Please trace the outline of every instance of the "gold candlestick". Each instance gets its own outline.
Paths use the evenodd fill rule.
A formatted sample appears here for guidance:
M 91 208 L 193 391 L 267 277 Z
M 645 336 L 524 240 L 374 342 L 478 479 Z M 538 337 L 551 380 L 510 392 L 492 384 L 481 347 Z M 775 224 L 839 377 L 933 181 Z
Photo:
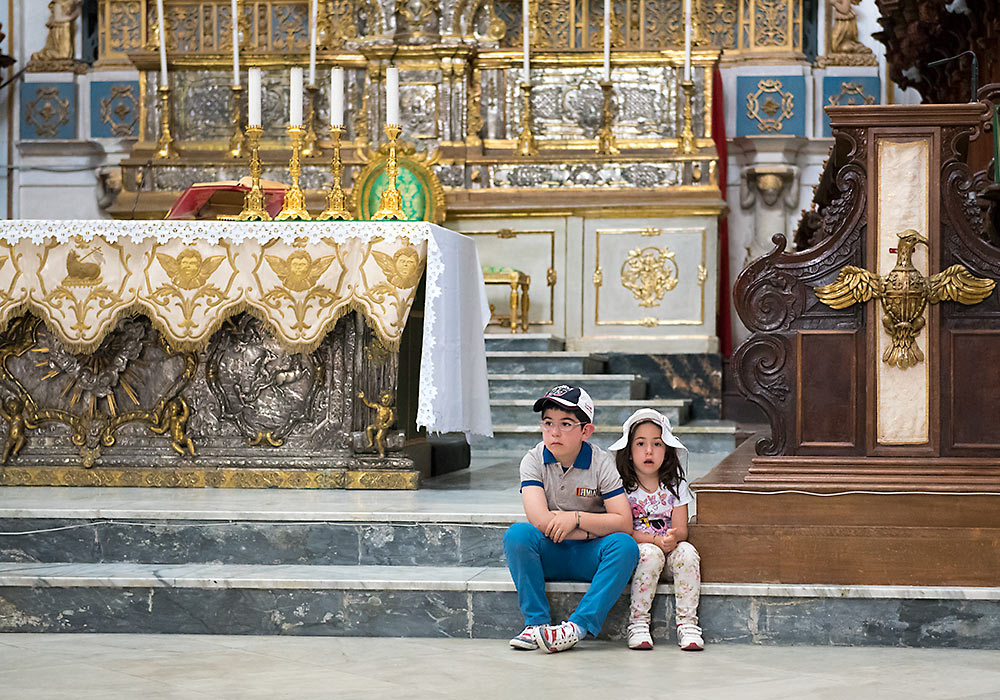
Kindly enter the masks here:
M 316 122 L 318 118 L 318 111 L 316 107 L 319 89 L 317 85 L 313 84 L 306 86 L 309 97 L 308 111 L 305 120 L 306 130 L 304 140 L 304 144 L 301 155 L 304 157 L 320 156 L 322 153 L 317 134 Z
M 347 206 L 347 198 L 341 186 L 343 167 L 341 159 L 341 139 L 346 130 L 345 126 L 331 126 L 329 129 L 333 146 L 333 155 L 331 163 L 331 172 L 333 179 L 327 195 L 327 205 L 323 212 L 316 217 L 317 220 L 350 220 L 354 218 Z
M 262 171 L 262 166 L 259 156 L 259 150 L 260 140 L 263 133 L 263 128 L 259 126 L 246 126 L 246 139 L 250 156 L 250 172 L 252 184 L 250 191 L 246 192 L 244 207 L 241 213 L 235 217 L 219 217 L 219 218 L 243 221 L 270 221 L 271 217 L 265 207 L 265 198 L 260 183 Z
M 693 103 L 695 86 L 692 80 L 687 80 L 680 83 L 685 96 L 685 101 L 683 109 L 683 120 L 681 133 L 679 143 L 679 150 L 685 154 L 693 154 L 699 151 L 693 129 Z
M 402 210 L 402 199 L 396 183 L 398 172 L 397 149 L 397 140 L 401 133 L 400 125 L 385 124 L 385 132 L 389 140 L 389 156 L 386 166 L 386 172 L 389 182 L 381 194 L 379 208 L 372 218 L 376 220 L 407 220 Z
M 242 85 L 235 84 L 231 86 L 232 96 L 232 112 L 235 125 L 234 132 L 230 140 L 229 149 L 229 155 L 233 158 L 241 158 L 244 154 L 245 138 L 241 126 L 243 120 L 242 115 L 242 109 L 241 96 L 244 89 Z
M 535 138 L 532 132 L 532 119 L 530 97 L 532 86 L 530 82 L 525 81 L 521 83 L 524 104 L 522 115 L 521 129 L 518 139 L 517 152 L 523 156 L 531 156 L 537 154 L 537 146 Z
M 292 182 L 290 188 L 286 191 L 283 208 L 274 219 L 278 221 L 299 220 L 307 221 L 312 219 L 305 206 L 305 196 L 299 185 L 299 178 L 301 174 L 301 165 L 300 158 L 305 130 L 301 125 L 291 125 L 285 128 L 292 141 L 292 153 L 289 165 L 289 171 Z
M 176 158 L 178 154 L 174 146 L 174 140 L 171 135 L 170 124 L 171 109 L 170 104 L 170 96 L 171 88 L 167 85 L 160 85 L 157 90 L 161 101 L 161 111 L 160 120 L 161 132 L 157 147 L 155 154 L 155 158 L 160 159 L 169 159 Z
M 601 126 L 598 133 L 598 140 L 597 153 L 603 155 L 616 154 L 620 152 L 616 144 L 616 140 L 613 131 L 613 126 L 615 113 L 613 100 L 614 94 L 613 82 L 609 81 L 601 81 L 600 85 L 603 93 L 603 103 L 601 115 Z

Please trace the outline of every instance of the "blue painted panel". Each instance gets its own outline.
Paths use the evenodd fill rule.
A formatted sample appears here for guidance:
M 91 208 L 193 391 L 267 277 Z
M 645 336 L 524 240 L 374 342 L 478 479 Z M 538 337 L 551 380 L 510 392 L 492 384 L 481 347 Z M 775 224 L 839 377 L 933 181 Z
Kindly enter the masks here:
M 801 75 L 768 75 L 764 76 L 737 76 L 737 136 L 778 135 L 805 136 L 807 106 L 805 77 Z
M 823 78 L 823 108 L 832 105 L 847 105 L 880 104 L 881 84 L 879 76 L 828 76 Z M 830 120 L 824 110 L 823 127 L 823 136 L 831 136 Z
M 23 83 L 21 87 L 21 107 L 20 130 L 21 138 L 28 140 L 68 140 L 77 138 L 77 103 L 75 83 Z
M 96 81 L 91 84 L 91 138 L 139 138 L 139 83 L 135 81 Z

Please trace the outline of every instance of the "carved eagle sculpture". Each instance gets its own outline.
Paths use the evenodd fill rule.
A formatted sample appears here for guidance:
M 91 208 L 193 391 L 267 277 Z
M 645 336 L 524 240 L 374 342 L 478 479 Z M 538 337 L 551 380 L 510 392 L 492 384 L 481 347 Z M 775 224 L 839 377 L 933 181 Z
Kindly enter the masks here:
M 948 300 L 970 305 L 981 302 L 991 294 L 995 286 L 995 280 L 976 277 L 963 265 L 955 264 L 939 273 L 925 278 L 914 266 L 911 260 L 914 249 L 919 244 L 927 245 L 927 239 L 912 228 L 898 234 L 899 240 L 896 264 L 888 274 L 882 277 L 863 268 L 852 266 L 843 267 L 834 282 L 814 289 L 819 301 L 835 309 L 840 309 L 875 298 L 881 299 L 883 312 L 882 322 L 892 341 L 882 358 L 888 365 L 905 369 L 923 361 L 924 356 L 916 343 L 916 338 L 926 323 L 923 314 L 926 304 Z

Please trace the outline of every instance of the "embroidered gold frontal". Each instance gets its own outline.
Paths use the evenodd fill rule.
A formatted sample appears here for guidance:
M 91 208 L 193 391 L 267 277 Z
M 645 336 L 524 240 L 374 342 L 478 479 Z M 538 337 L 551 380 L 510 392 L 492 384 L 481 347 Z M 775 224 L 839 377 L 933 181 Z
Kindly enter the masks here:
M 386 348 L 397 347 L 426 262 L 427 240 L 410 240 L 410 229 L 368 228 L 355 224 L 354 236 L 326 235 L 353 224 L 313 225 L 309 236 L 234 240 L 223 237 L 182 236 L 165 238 L 93 235 L 109 222 L 71 222 L 93 224 L 94 231 L 65 235 L 17 239 L 9 221 L 0 233 L 0 328 L 26 306 L 32 310 L 71 352 L 86 353 L 95 350 L 124 314 L 144 313 L 176 349 L 188 351 L 205 347 L 214 331 L 230 316 L 248 310 L 268 324 L 276 339 L 291 352 L 309 352 L 316 348 L 339 317 L 353 309 L 361 313 Z

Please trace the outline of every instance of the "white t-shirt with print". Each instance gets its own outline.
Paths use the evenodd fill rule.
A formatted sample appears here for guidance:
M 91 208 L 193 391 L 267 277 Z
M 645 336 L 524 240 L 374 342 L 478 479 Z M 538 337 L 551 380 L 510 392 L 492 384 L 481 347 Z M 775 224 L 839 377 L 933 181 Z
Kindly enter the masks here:
M 681 481 L 676 489 L 679 498 L 661 484 L 656 491 L 651 493 L 646 491 L 640 486 L 626 494 L 630 504 L 633 517 L 633 530 L 661 536 L 671 527 L 671 517 L 673 508 L 686 505 L 693 501 L 693 496 L 685 479 Z

